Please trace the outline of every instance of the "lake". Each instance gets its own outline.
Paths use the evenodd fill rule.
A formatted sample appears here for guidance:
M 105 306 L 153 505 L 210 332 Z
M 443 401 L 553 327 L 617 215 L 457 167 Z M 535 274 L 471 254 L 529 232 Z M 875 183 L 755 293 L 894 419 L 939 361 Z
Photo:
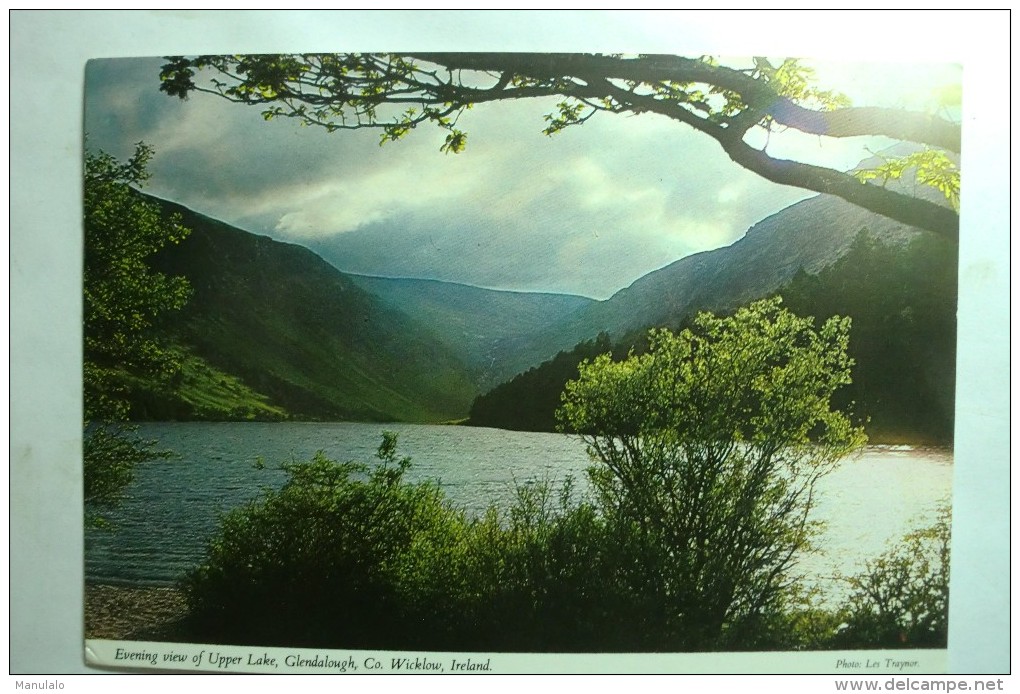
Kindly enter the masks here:
M 477 514 L 493 503 L 507 505 L 516 486 L 543 479 L 559 482 L 571 474 L 583 490 L 584 470 L 590 464 L 582 443 L 574 436 L 454 426 L 348 423 L 145 423 L 138 428 L 141 437 L 153 439 L 177 454 L 173 458 L 140 465 L 124 502 L 104 516 L 114 525 L 113 530 L 85 529 L 85 573 L 87 580 L 124 585 L 172 585 L 181 575 L 201 562 L 207 539 L 216 532 L 219 515 L 256 497 L 263 487 L 281 487 L 286 475 L 275 467 L 281 462 L 304 461 L 321 449 L 332 459 L 373 462 L 384 429 L 398 433 L 398 455 L 413 458 L 408 480 L 434 479 L 455 503 Z M 827 522 L 818 553 L 802 558 L 801 567 L 808 576 L 821 580 L 837 571 L 852 573 L 911 529 L 932 524 L 939 504 L 950 499 L 953 454 L 947 450 L 881 446 L 867 448 L 861 455 L 845 461 L 820 483 L 815 518 Z M 267 467 L 255 469 L 260 457 Z

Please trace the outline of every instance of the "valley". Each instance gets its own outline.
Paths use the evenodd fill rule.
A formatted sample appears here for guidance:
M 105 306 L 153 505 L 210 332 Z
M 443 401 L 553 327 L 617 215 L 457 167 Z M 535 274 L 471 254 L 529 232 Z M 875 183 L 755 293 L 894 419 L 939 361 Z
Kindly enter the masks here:
M 689 256 L 648 274 L 603 302 L 578 295 L 497 290 L 429 279 L 375 277 L 341 272 L 308 249 L 243 231 L 176 204 L 158 200 L 166 212 L 179 214 L 193 234 L 179 245 L 162 250 L 152 261 L 155 270 L 188 278 L 195 292 L 185 308 L 160 327 L 182 355 L 184 366 L 174 391 L 129 378 L 134 420 L 321 420 L 433 422 L 465 421 L 475 425 L 554 432 L 559 395 L 580 360 L 611 350 L 617 359 L 642 348 L 649 327 L 681 328 L 698 311 L 726 312 L 776 292 L 787 294 L 795 311 L 821 316 L 847 312 L 862 325 L 856 343 L 861 378 L 846 391 L 870 426 L 880 440 L 945 443 L 951 440 L 955 341 L 955 253 L 930 235 L 824 195 L 794 204 L 758 223 L 733 245 Z M 901 314 L 914 317 L 905 334 L 879 332 Z M 922 350 L 909 340 L 919 330 L 928 334 Z M 889 299 L 880 313 L 875 295 Z

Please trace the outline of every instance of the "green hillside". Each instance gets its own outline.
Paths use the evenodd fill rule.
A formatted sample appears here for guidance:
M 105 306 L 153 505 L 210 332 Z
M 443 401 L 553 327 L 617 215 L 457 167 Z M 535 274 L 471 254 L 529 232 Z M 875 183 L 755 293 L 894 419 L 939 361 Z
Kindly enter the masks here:
M 906 243 L 885 244 L 863 231 L 839 260 L 814 274 L 800 269 L 778 292 L 793 312 L 822 319 L 832 315 L 849 315 L 853 320 L 849 353 L 854 359 L 853 384 L 839 391 L 837 403 L 848 407 L 863 421 L 873 442 L 945 445 L 953 440 L 955 376 L 957 259 L 953 245 L 928 233 Z M 623 358 L 631 348 L 639 352 L 645 350 L 644 330 L 635 330 L 611 344 L 603 333 L 598 340 L 585 342 L 475 399 L 471 412 L 470 424 L 528 430 L 555 430 L 554 413 L 566 381 L 577 376 L 576 362 L 611 350 L 616 358 Z M 659 322 L 675 330 L 684 327 L 689 316 Z
M 178 212 L 192 233 L 182 244 L 162 250 L 152 262 L 159 271 L 188 278 L 194 293 L 185 308 L 168 323 L 166 330 L 184 353 L 193 356 L 182 377 L 185 387 L 177 401 L 180 417 L 265 418 L 285 415 L 297 419 L 436 422 L 462 418 L 475 391 L 463 364 L 426 329 L 364 291 L 308 249 L 248 233 L 169 202 L 160 202 L 168 212 Z M 160 411 L 160 396 L 137 389 L 132 415 L 142 418 L 166 416 L 169 405 Z
M 561 321 L 581 309 L 593 304 L 595 300 L 583 296 L 549 293 L 493 290 L 455 283 L 430 280 L 349 275 L 357 285 L 377 296 L 387 304 L 427 326 L 472 369 L 477 384 L 483 388 L 492 387 L 519 372 L 518 355 L 525 354 L 534 335 Z

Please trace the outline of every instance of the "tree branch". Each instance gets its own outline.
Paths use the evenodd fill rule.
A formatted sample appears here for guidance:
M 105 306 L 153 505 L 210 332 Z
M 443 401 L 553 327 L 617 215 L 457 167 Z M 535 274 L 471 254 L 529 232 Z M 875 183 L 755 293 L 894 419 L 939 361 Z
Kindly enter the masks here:
M 953 210 L 923 199 L 909 196 L 875 185 L 865 184 L 850 175 L 825 168 L 804 163 L 772 158 L 764 152 L 751 147 L 741 140 L 724 139 L 719 142 L 733 161 L 775 183 L 794 186 L 840 197 L 854 204 L 909 225 L 924 228 L 957 242 L 959 237 L 959 217 Z
M 961 126 L 927 114 L 884 108 L 844 108 L 831 111 L 818 111 L 801 106 L 777 94 L 769 84 L 740 71 L 678 56 L 652 55 L 629 59 L 580 54 L 449 53 L 422 53 L 413 57 L 449 67 L 474 70 L 510 70 L 533 77 L 553 78 L 574 75 L 587 81 L 617 79 L 648 83 L 667 82 L 689 82 L 705 84 L 738 93 L 748 105 L 771 117 L 779 124 L 811 134 L 842 138 L 847 137 L 877 135 L 929 145 L 955 152 L 960 152 Z
M 790 60 L 778 68 L 759 58 L 753 70 L 743 71 L 678 56 L 647 55 L 630 58 L 585 54 L 495 53 L 421 53 L 404 56 L 352 54 L 297 56 L 204 56 L 194 59 L 171 57 L 161 72 L 162 90 L 183 98 L 191 91 L 210 91 L 233 101 L 251 104 L 284 103 L 289 112 L 278 107 L 265 114 L 294 116 L 329 129 L 381 128 L 388 133 L 384 139 L 396 139 L 424 121 L 452 130 L 445 118 L 473 104 L 512 99 L 558 96 L 589 106 L 593 111 L 584 115 L 562 102 L 547 134 L 587 121 L 596 111 L 659 113 L 713 137 L 735 162 L 773 182 L 837 196 L 881 215 L 958 239 L 958 214 L 944 206 L 873 185 L 864 184 L 849 174 L 803 163 L 775 159 L 743 142 L 743 136 L 752 127 L 774 123 L 810 134 L 841 138 L 879 135 L 960 152 L 960 126 L 931 115 L 884 108 L 827 108 L 841 104 L 830 93 L 807 89 L 779 73 L 796 62 Z M 214 82 L 215 88 L 194 83 L 195 71 L 208 68 L 228 78 L 233 84 Z M 420 105 L 425 113 L 416 116 L 409 110 L 388 120 L 376 111 L 376 106 Z M 820 108 L 807 108 L 792 99 L 820 102 Z

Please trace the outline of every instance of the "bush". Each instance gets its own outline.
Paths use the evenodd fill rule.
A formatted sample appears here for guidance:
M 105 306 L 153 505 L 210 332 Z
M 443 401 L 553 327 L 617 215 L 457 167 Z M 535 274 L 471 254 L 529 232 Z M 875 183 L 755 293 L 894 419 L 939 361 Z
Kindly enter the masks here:
M 557 496 L 547 481 L 519 487 L 514 505 L 503 514 L 494 509 L 470 524 L 455 572 L 460 578 L 461 591 L 455 612 L 462 619 L 451 631 L 455 639 L 448 644 L 457 650 L 565 652 L 576 651 L 643 651 L 659 634 L 644 628 L 640 598 L 626 584 L 626 566 L 640 560 L 628 538 L 614 534 L 592 504 L 573 501 L 569 481 Z
M 654 604 L 660 612 L 644 611 L 663 644 L 674 650 L 767 648 L 781 638 L 773 633 L 790 607 L 794 564 L 798 553 L 808 550 L 814 527 L 809 520 L 815 485 L 840 459 L 864 443 L 863 432 L 829 404 L 834 391 L 849 382 L 852 362 L 846 353 L 850 319 L 831 318 L 817 331 L 810 320 L 784 311 L 778 298 L 755 303 L 724 319 L 701 313 L 684 332 L 652 331 L 649 352 L 614 363 L 608 354 L 581 365 L 579 379 L 568 383 L 559 415 L 565 429 L 579 433 L 596 463 L 588 471 L 599 505 L 612 533 L 625 536 L 642 559 L 627 567 L 624 580 L 634 599 Z
M 185 580 L 195 629 L 207 640 L 246 644 L 364 648 L 392 647 L 392 636 L 400 631 L 406 611 L 400 586 L 408 568 L 404 555 L 410 548 L 450 546 L 464 530 L 464 515 L 450 507 L 435 484 L 409 484 L 402 481 L 410 460 L 396 458 L 396 435 L 387 432 L 377 454 L 382 463 L 373 470 L 356 462 L 337 463 L 318 453 L 311 462 L 284 465 L 290 480 L 278 491 L 266 491 L 260 499 L 224 516 L 219 534 L 208 546 L 207 560 Z
M 930 527 L 910 533 L 904 537 L 902 543 L 868 564 L 865 572 L 847 579 L 852 591 L 848 603 L 840 613 L 843 623 L 832 641 L 833 646 L 844 648 L 943 648 L 947 646 L 950 554 L 950 511 L 943 507 L 936 523 Z
M 663 650 L 661 634 L 653 628 L 662 607 L 629 582 L 634 567 L 649 559 L 637 539 L 610 527 L 591 504 L 574 500 L 569 480 L 557 494 L 548 481 L 518 486 L 516 502 L 506 512 L 491 508 L 477 520 L 452 507 L 433 483 L 411 484 L 402 479 L 411 461 L 396 459 L 396 436 L 385 433 L 375 470 L 354 462 L 336 463 L 319 454 L 311 462 L 285 465 L 289 481 L 278 491 L 265 491 L 261 498 L 225 516 L 203 564 L 184 581 L 191 608 L 191 638 L 205 642 L 343 648 L 472 651 L 544 651 Z
M 677 593 L 691 560 L 642 524 L 600 511 L 596 505 L 575 497 L 569 479 L 557 493 L 548 481 L 518 486 L 516 502 L 504 512 L 492 507 L 477 520 L 452 507 L 433 483 L 411 484 L 402 479 L 411 461 L 397 458 L 395 435 L 385 433 L 374 470 L 355 462 L 337 463 L 318 454 L 309 462 L 284 465 L 289 477 L 286 485 L 225 516 L 219 534 L 209 544 L 207 560 L 184 582 L 192 610 L 189 637 L 202 642 L 315 647 L 445 651 L 606 652 L 692 651 L 723 648 L 784 650 L 945 645 L 948 578 L 948 516 L 932 528 L 907 535 L 904 545 L 873 562 L 866 573 L 849 580 L 854 592 L 846 608 L 835 611 L 818 608 L 790 582 L 771 594 L 767 608 L 726 624 L 720 638 L 711 641 L 683 608 L 702 595 L 712 598 L 717 585 L 710 582 Z

